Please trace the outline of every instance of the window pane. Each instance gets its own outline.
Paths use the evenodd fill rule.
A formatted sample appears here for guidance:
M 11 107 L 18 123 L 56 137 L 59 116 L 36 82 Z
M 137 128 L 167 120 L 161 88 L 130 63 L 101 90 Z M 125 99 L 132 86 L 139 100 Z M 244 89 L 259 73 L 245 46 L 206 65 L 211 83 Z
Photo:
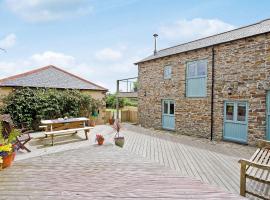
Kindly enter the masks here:
M 164 69 L 164 78 L 167 79 L 171 78 L 171 73 L 172 69 L 171 71 L 171 66 L 165 66 Z
M 238 121 L 246 121 L 246 105 L 244 104 L 238 104 L 237 120 Z
M 188 66 L 188 77 L 196 76 L 196 63 L 189 63 Z
M 170 114 L 173 115 L 174 115 L 174 103 L 172 102 L 170 102 Z
M 226 120 L 233 120 L 234 108 L 234 104 L 226 104 Z
M 163 112 L 164 114 L 168 114 L 168 102 L 166 101 L 164 101 L 163 106 Z
M 206 61 L 200 61 L 199 63 L 198 61 L 197 70 L 197 74 L 198 76 L 202 76 L 206 75 L 207 68 L 207 64 Z

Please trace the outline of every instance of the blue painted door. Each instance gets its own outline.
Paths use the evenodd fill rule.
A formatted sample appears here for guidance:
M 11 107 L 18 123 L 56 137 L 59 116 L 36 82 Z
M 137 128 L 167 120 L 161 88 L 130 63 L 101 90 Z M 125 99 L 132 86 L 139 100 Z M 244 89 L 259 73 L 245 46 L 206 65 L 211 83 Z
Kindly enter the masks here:
M 267 124 L 266 133 L 266 139 L 269 140 L 270 140 L 270 91 L 268 91 L 267 94 L 267 99 L 266 97 L 267 101 L 267 105 L 266 118 L 266 126 Z
M 229 101 L 224 103 L 224 124 L 223 137 L 225 140 L 229 140 L 242 143 L 247 143 L 248 125 L 248 106 L 247 102 Z
M 175 104 L 173 100 L 163 100 L 162 103 L 162 128 L 165 129 L 171 130 L 175 130 Z

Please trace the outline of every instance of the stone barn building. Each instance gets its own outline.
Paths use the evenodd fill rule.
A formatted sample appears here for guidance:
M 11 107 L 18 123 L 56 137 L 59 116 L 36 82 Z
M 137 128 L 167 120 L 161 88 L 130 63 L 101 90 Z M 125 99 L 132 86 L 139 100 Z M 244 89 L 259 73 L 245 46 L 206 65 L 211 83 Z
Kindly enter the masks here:
M 138 96 L 138 111 L 139 123 L 145 127 L 152 127 L 158 129 L 167 129 L 183 134 L 218 140 L 225 140 L 248 144 L 255 144 L 257 139 L 265 139 L 270 140 L 270 19 L 268 19 L 257 23 L 219 34 L 175 46 L 158 51 L 152 55 L 136 63 L 138 66 L 138 81 L 139 85 Z

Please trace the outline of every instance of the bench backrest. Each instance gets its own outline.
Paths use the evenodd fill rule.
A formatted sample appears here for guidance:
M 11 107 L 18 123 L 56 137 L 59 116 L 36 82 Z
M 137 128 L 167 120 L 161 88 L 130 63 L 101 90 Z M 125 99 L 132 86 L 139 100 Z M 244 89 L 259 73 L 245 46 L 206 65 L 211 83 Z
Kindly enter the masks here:
M 10 138 L 9 137 L 9 136 L 12 131 L 14 127 L 14 125 L 10 115 L 9 114 L 5 114 L 0 116 L 0 121 L 2 128 L 2 133 L 1 133 L 4 139 Z

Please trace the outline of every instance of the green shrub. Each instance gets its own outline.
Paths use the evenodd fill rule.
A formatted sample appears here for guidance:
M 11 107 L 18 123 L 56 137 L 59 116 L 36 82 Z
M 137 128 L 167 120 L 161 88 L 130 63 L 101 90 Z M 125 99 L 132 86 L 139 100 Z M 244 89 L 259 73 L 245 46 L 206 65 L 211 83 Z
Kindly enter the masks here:
M 90 97 L 90 95 L 84 94 L 77 90 L 60 90 L 54 89 L 32 88 L 22 88 L 16 90 L 8 95 L 3 101 L 4 105 L 1 109 L 1 112 L 10 114 L 15 124 L 18 125 L 22 123 L 26 123 L 29 128 L 33 128 L 35 131 L 38 127 L 41 119 L 52 119 L 66 117 L 76 117 L 83 116 L 88 117 L 97 110 L 102 103 Z
M 126 98 L 119 98 L 119 108 L 123 108 L 125 106 L 135 106 L 136 108 L 137 104 L 137 100 L 130 99 Z M 108 94 L 106 97 L 106 107 L 109 108 L 115 109 L 116 107 L 116 94 Z

